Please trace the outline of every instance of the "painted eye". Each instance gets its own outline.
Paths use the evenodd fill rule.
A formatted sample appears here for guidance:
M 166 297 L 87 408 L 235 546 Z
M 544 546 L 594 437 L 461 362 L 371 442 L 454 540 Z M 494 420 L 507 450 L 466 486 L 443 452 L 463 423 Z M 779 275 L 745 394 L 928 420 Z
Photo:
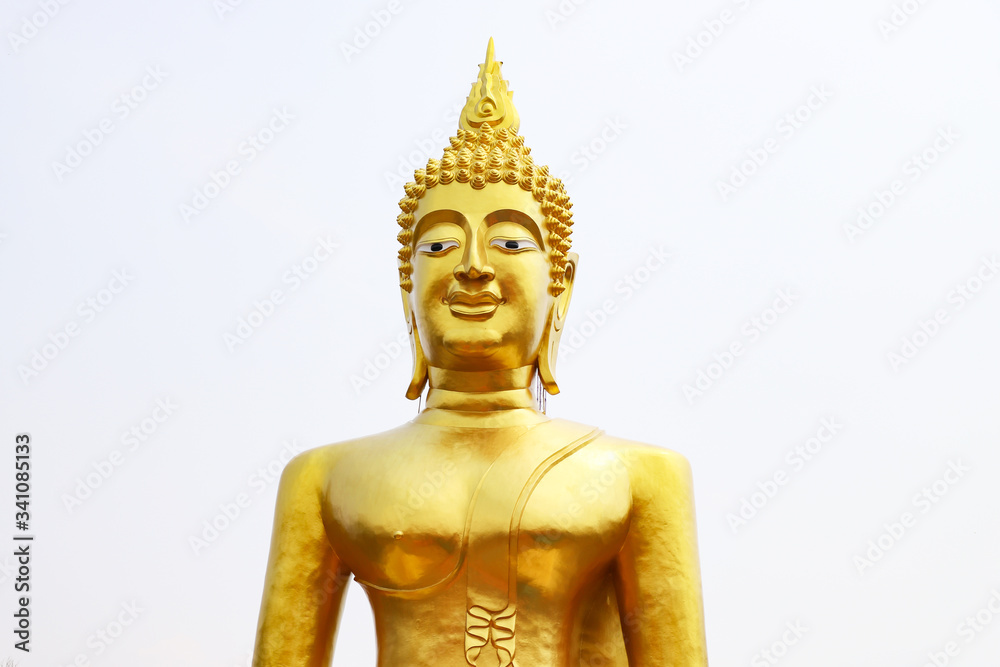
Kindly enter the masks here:
M 444 241 L 427 242 L 418 244 L 415 251 L 426 254 L 440 254 L 455 247 L 458 247 L 458 242 L 453 240 L 442 240 Z
M 532 249 L 538 249 L 537 244 L 533 241 L 526 239 L 512 239 L 496 238 L 491 241 L 491 245 L 511 252 L 515 252 Z

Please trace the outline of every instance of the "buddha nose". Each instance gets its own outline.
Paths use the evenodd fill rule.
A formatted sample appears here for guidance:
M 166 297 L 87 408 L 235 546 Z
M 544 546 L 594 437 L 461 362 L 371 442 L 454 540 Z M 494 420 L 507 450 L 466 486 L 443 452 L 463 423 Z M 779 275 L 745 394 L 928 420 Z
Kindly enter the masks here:
M 474 239 L 472 243 L 468 244 L 461 258 L 461 262 L 456 266 L 453 273 L 457 280 L 492 280 L 495 276 L 494 270 L 487 262 L 486 249 L 482 240 Z

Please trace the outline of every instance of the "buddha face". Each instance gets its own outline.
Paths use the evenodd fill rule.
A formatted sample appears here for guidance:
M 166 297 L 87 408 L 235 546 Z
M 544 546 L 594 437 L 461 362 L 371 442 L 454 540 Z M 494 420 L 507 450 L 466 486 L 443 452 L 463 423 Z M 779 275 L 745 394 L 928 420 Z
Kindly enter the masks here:
M 412 292 L 403 294 L 413 315 L 426 361 L 432 366 L 459 371 L 511 369 L 532 364 L 538 356 L 539 347 L 553 308 L 568 302 L 568 289 L 563 300 L 550 296 L 550 249 L 540 206 L 530 193 L 513 184 L 493 183 L 478 191 L 466 184 L 453 183 L 428 189 L 414 213 Z

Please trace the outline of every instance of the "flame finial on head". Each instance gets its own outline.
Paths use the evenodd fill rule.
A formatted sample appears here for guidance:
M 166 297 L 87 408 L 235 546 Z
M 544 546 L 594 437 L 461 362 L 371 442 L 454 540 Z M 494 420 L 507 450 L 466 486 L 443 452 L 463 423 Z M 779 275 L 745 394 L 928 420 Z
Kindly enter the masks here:
M 519 117 L 512 101 L 512 91 L 508 90 L 507 83 L 502 77 L 500 68 L 503 62 L 494 61 L 494 44 L 491 36 L 488 45 L 485 61 L 480 67 L 478 79 L 474 82 L 466 104 L 460 116 L 460 127 L 469 130 L 478 130 L 484 123 L 488 123 L 495 130 L 508 127 L 512 132 L 517 132 L 519 125 Z

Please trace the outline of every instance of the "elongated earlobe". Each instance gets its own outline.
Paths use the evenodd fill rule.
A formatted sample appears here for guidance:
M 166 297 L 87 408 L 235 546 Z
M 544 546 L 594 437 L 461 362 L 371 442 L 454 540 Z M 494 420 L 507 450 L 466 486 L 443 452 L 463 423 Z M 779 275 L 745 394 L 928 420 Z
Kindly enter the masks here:
M 427 365 L 422 350 L 416 328 L 412 326 L 410 334 L 411 351 L 413 355 L 413 373 L 412 378 L 406 393 L 406 397 L 412 400 L 418 399 L 422 393 L 427 381 Z
M 541 341 L 537 363 L 539 377 L 546 392 L 552 395 L 558 394 L 560 390 L 556 381 L 555 372 L 559 344 L 567 316 L 578 259 L 578 255 L 570 252 L 567 257 L 566 271 L 563 277 L 563 284 L 565 288 L 555 300 L 550 312 L 545 332 Z
M 555 313 L 555 307 L 550 315 L 549 324 L 542 340 L 537 363 L 538 373 L 544 390 L 549 394 L 554 395 L 560 392 L 555 376 L 555 367 L 561 331 L 555 330 L 552 323 Z
M 406 397 L 411 400 L 416 400 L 420 397 L 427 382 L 427 365 L 420 342 L 419 336 L 409 302 L 409 292 L 401 290 L 404 312 L 406 319 L 413 361 L 413 370 L 411 380 L 406 392 Z

